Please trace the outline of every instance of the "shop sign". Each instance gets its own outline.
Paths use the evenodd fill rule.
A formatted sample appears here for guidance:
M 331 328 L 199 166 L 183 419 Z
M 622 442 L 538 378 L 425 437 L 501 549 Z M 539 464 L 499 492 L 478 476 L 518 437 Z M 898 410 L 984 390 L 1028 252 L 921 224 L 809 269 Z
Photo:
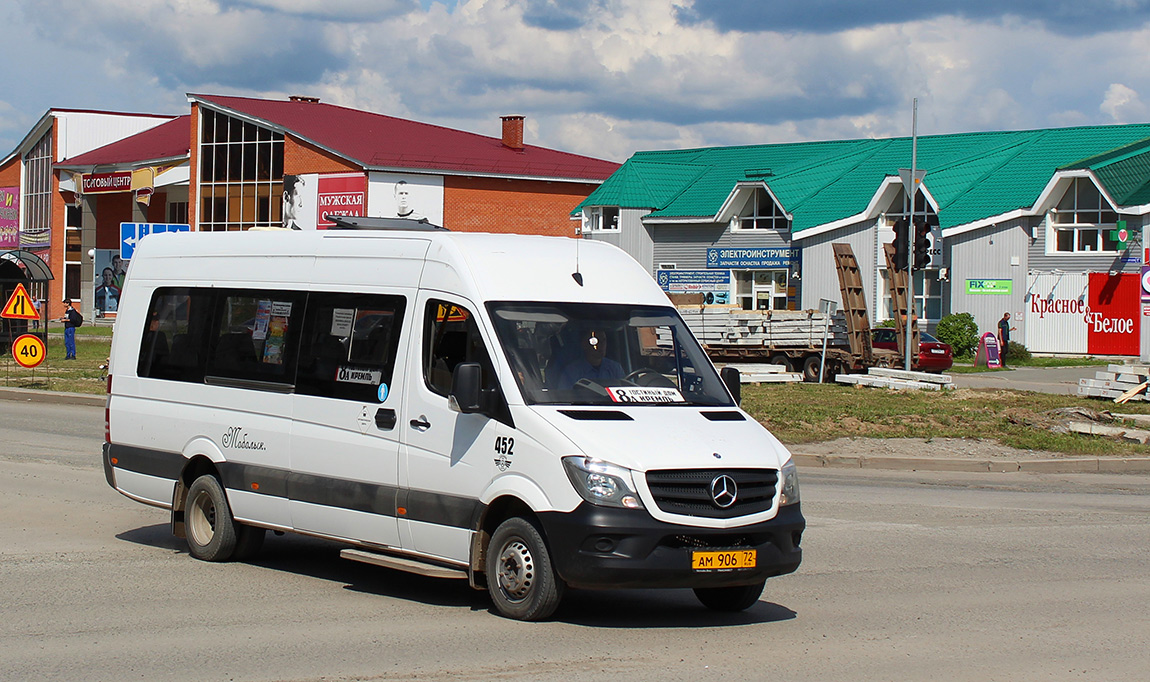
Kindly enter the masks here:
M 1140 355 L 1139 325 L 1134 324 L 1139 315 L 1139 277 L 1131 274 L 1111 276 L 1107 273 L 1090 273 L 1089 278 L 1089 309 L 1083 317 L 1087 327 L 1088 353 L 1099 355 Z
M 799 250 L 786 247 L 760 248 L 718 248 L 713 247 L 707 249 L 707 268 L 733 268 L 766 269 L 789 268 L 792 263 L 798 259 Z
M 1025 310 L 1025 343 L 1031 351 L 1104 355 L 1138 356 L 1140 351 L 1140 316 L 1150 305 L 1142 302 L 1142 296 L 1150 293 L 1150 280 L 1146 284 L 1147 290 L 1143 291 L 1142 275 L 1131 273 L 1113 275 L 1104 272 L 1079 274 L 1047 273 L 1031 276 Z
M 668 293 L 702 293 L 708 296 L 707 303 L 727 303 L 729 299 L 731 275 L 729 270 L 659 269 L 656 273 L 656 279 L 661 288 Z
M 1012 293 L 1012 289 L 1013 281 L 1008 279 L 1004 280 L 984 279 L 968 279 L 966 282 L 966 293 L 969 295 L 1008 295 Z
M 81 180 L 82 194 L 90 194 L 120 192 L 126 192 L 132 190 L 132 171 L 127 171 L 106 173 L 83 174 Z
M 1143 265 L 1141 269 L 1140 279 L 1141 285 L 1141 292 L 1140 299 L 1143 304 L 1150 304 L 1150 265 Z
M 335 226 L 334 222 L 327 219 L 327 216 L 365 216 L 366 176 L 360 172 L 349 174 L 327 174 L 318 176 L 317 201 L 317 229 L 329 229 Z
M 0 249 L 16 249 L 20 246 L 19 223 L 19 202 L 20 192 L 19 187 L 5 187 L 0 189 Z

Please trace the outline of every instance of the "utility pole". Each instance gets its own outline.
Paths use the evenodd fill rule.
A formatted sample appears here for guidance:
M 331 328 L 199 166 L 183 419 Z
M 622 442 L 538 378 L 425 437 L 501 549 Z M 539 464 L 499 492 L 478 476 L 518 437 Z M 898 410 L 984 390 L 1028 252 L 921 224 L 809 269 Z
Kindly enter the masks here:
M 912 312 L 914 308 L 914 284 L 913 277 L 915 228 L 914 223 L 915 202 L 920 180 L 918 176 L 917 165 L 917 98 L 913 98 L 912 125 L 912 153 L 909 195 L 907 262 L 906 266 L 907 282 L 905 337 L 905 370 L 909 372 L 912 368 L 912 327 L 913 323 Z

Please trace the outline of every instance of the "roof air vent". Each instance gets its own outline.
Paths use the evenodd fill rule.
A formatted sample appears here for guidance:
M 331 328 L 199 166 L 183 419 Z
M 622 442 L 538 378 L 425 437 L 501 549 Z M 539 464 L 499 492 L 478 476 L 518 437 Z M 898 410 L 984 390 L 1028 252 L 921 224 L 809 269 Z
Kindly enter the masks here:
M 318 103 L 320 102 L 320 98 L 316 97 L 297 95 L 291 95 L 288 100 L 295 102 Z

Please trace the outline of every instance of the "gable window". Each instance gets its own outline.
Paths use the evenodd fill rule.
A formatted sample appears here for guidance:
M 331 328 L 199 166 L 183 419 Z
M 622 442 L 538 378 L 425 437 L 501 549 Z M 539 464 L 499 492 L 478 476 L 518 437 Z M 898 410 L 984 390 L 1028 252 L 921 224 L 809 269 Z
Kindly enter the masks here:
M 620 229 L 619 225 L 620 209 L 617 207 L 590 208 L 588 226 L 589 230 L 594 232 L 607 231 L 617 231 Z
M 766 190 L 761 188 L 756 188 L 740 213 L 737 223 L 737 229 L 749 230 L 754 229 L 773 229 L 789 231 L 791 224 L 785 213 Z
M 1067 253 L 1118 252 L 1118 243 L 1109 237 L 1118 220 L 1118 215 L 1111 208 L 1092 181 L 1087 178 L 1074 178 L 1057 206 L 1050 211 L 1048 222 L 1050 233 L 1048 251 L 1053 252 Z

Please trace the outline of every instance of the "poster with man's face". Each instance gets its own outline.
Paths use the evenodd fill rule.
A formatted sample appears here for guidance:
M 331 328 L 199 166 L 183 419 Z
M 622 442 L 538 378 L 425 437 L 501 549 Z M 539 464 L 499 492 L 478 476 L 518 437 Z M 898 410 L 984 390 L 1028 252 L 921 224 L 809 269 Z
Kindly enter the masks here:
M 282 228 L 301 230 L 330 229 L 335 223 L 326 217 L 334 215 L 347 216 L 364 216 L 366 182 L 363 173 L 330 173 L 318 174 L 284 175 L 283 187 Z
M 416 220 L 425 219 L 434 224 L 443 225 L 443 180 L 441 176 L 404 175 L 385 173 L 372 173 L 369 177 L 368 215 L 372 216 L 405 218 Z

